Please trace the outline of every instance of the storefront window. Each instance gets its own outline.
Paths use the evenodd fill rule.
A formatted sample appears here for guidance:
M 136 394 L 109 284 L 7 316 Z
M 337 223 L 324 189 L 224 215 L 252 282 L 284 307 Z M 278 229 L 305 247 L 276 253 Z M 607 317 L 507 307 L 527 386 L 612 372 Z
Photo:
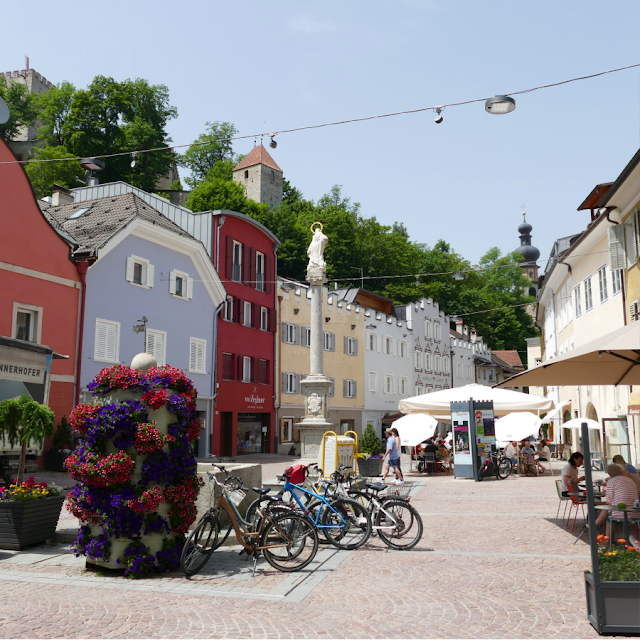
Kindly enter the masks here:
M 262 418 L 262 414 L 238 414 L 238 442 L 237 451 L 238 455 L 262 452 L 263 429 Z

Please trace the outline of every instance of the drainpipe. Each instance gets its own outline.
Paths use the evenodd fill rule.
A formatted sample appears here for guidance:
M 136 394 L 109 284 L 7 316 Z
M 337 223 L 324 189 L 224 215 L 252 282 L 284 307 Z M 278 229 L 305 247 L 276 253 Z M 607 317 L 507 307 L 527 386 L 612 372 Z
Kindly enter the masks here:
M 209 440 L 209 451 L 204 453 L 213 453 L 213 428 L 215 417 L 215 409 L 216 399 L 218 394 L 217 379 L 218 345 L 217 347 L 217 333 L 219 314 L 226 302 L 223 302 L 215 309 L 213 321 L 212 353 L 211 394 L 212 399 L 211 402 L 211 434 Z
M 224 224 L 226 219 L 225 216 L 216 216 L 216 222 L 217 222 L 215 231 L 216 235 L 216 247 L 215 251 L 216 265 L 216 270 L 219 275 L 219 254 L 220 234 L 220 230 Z
M 283 299 L 283 295 L 277 295 L 277 302 L 276 331 L 274 334 L 274 340 L 276 341 L 275 350 L 277 353 L 277 379 L 274 380 L 274 393 L 275 419 L 276 425 L 274 425 L 274 453 L 277 453 L 277 439 L 276 434 L 279 427 L 279 410 L 281 405 L 280 401 L 282 392 L 281 385 L 282 376 L 281 375 L 282 366 L 281 359 L 281 339 L 278 339 L 278 328 L 281 323 L 281 304 Z M 274 290 L 277 290 L 277 278 L 274 284 Z M 293 424 L 292 426 L 292 439 L 293 437 Z M 281 389 L 279 394 L 276 389 Z
M 75 262 L 76 268 L 80 277 L 82 288 L 80 306 L 80 320 L 76 369 L 76 379 L 75 402 L 76 406 L 80 401 L 81 377 L 83 344 L 84 322 L 85 314 L 86 292 L 86 274 L 91 262 L 85 260 Z

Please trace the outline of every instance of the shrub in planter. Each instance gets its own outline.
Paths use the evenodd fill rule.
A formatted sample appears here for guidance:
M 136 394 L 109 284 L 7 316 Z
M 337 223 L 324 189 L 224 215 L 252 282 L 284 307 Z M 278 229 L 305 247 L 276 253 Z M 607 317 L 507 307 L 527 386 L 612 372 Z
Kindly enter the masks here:
M 201 425 L 195 414 L 196 392 L 192 383 L 181 370 L 169 366 L 152 368 L 147 373 L 118 365 L 109 369 L 103 369 L 89 386 L 94 395 L 93 403 L 77 405 L 70 417 L 71 424 L 83 437 L 65 463 L 71 476 L 80 482 L 69 494 L 68 508 L 83 523 L 74 546 L 77 555 L 86 555 L 88 563 L 111 568 L 123 568 L 127 577 L 140 577 L 152 571 L 165 571 L 177 568 L 185 534 L 197 516 L 195 504 L 201 484 L 191 444 L 200 434 Z
M 376 435 L 373 425 L 369 422 L 360 441 L 360 451 L 357 455 L 358 472 L 363 476 L 372 477 L 380 475 L 382 467 L 382 458 L 381 454 L 382 448 L 382 442 Z

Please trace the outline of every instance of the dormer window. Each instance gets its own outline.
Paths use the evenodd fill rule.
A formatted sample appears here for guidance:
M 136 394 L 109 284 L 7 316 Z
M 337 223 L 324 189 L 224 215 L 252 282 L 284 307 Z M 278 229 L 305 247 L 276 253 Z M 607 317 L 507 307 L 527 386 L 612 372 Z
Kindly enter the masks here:
M 74 212 L 74 213 L 67 218 L 67 220 L 76 219 L 83 215 L 85 213 L 89 211 L 91 207 L 83 207 Z

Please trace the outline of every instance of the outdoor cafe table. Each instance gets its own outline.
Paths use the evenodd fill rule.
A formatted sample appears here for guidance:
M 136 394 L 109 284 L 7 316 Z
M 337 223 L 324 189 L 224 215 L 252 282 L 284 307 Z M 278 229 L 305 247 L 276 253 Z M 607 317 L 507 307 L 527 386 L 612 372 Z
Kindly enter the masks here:
M 595 505 L 596 510 L 597 509 L 609 511 L 623 511 L 623 538 L 628 542 L 628 513 L 636 514 L 640 520 L 640 509 L 633 508 L 620 509 L 617 505 L 613 505 L 604 504 L 600 505 Z

